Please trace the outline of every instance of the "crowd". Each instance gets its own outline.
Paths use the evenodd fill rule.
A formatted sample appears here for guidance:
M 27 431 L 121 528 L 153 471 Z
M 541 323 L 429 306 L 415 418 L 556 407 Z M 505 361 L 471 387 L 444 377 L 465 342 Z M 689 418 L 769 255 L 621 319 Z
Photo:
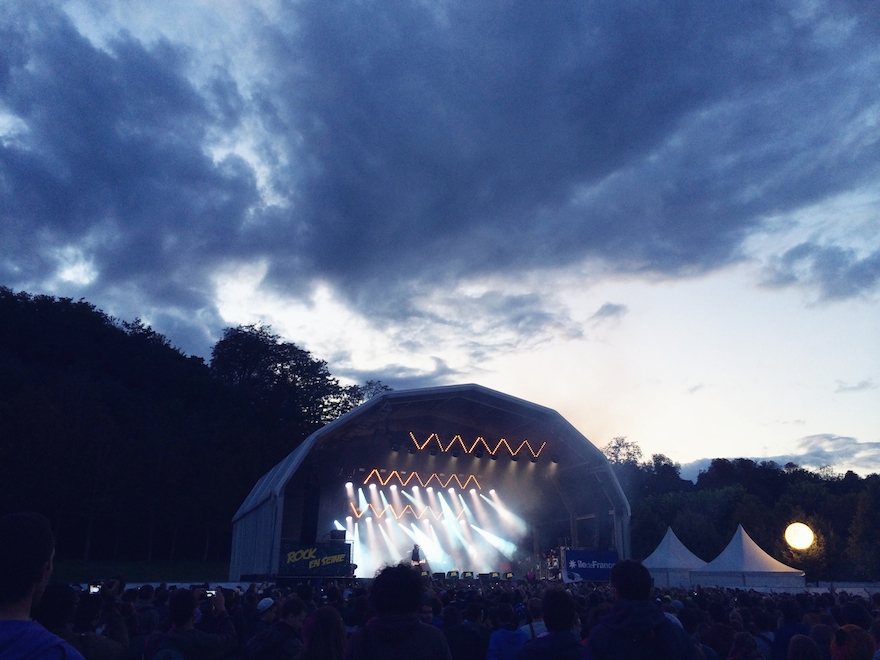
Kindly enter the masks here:
M 50 584 L 54 540 L 47 520 L 29 513 L 0 517 L 0 660 L 197 660 L 213 658 L 236 660 L 494 660 L 678 658 L 716 660 L 880 660 L 880 593 L 869 599 L 840 592 L 765 595 L 752 591 L 721 589 L 653 589 L 648 571 L 639 562 L 623 560 L 612 569 L 611 583 L 560 585 L 542 580 L 506 581 L 491 586 L 427 583 L 409 565 L 386 567 L 371 581 L 305 583 L 294 586 L 256 585 L 243 589 L 149 585 L 127 589 L 121 577 L 104 583 L 96 594 L 72 585 Z

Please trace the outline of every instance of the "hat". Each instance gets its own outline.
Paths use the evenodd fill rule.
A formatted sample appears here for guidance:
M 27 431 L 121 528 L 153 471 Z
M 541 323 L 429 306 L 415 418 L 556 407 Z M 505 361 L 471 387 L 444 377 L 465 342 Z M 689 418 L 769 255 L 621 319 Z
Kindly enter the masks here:
M 276 603 L 272 598 L 267 598 L 262 599 L 257 606 L 257 611 L 260 613 L 264 613 Z

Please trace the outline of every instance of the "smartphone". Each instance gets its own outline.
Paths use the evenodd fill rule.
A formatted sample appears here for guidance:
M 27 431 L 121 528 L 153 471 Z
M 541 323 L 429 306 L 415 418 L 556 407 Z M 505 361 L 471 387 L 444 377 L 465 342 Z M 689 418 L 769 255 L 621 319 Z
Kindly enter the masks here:
M 99 583 L 90 583 L 89 586 L 89 594 L 95 594 L 100 593 L 101 589 L 101 584 Z
M 216 590 L 206 590 L 206 596 L 210 598 L 215 596 L 216 594 Z

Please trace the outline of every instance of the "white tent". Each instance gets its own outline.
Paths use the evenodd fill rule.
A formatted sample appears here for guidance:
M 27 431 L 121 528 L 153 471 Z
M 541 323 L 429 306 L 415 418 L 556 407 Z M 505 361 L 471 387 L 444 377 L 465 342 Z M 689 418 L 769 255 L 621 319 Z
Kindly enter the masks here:
M 797 589 L 805 587 L 805 579 L 803 571 L 786 565 L 770 556 L 753 541 L 740 525 L 729 544 L 715 560 L 691 572 L 691 585 L 731 587 L 787 589 Z
M 706 566 L 706 562 L 695 555 L 681 542 L 669 526 L 664 537 L 654 551 L 642 563 L 650 572 L 656 586 L 686 587 L 690 585 L 690 571 Z

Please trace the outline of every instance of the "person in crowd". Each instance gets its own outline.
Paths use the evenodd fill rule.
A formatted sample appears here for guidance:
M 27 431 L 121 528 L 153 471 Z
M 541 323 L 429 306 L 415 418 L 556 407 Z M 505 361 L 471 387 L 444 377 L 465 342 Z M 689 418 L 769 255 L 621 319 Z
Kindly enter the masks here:
M 85 631 L 77 633 L 71 629 L 78 609 L 76 594 L 69 585 L 49 584 L 33 613 L 34 618 L 48 630 L 59 636 L 80 652 L 86 660 L 126 660 L 129 656 L 129 642 L 127 628 L 114 600 L 106 598 L 103 609 L 108 622 L 103 634 L 99 634 L 93 629 L 102 615 L 101 595 L 93 594 L 85 594 L 80 601 L 81 616 L 88 617 L 91 624 Z
M 806 635 L 796 634 L 790 639 L 787 654 L 786 660 L 822 660 L 822 656 L 818 645 Z
M 684 607 L 677 615 L 682 626 L 688 636 L 695 642 L 702 652 L 703 656 L 706 660 L 721 660 L 713 649 L 706 645 L 701 644 L 698 633 L 698 628 L 701 621 L 701 616 L 700 611 L 695 607 L 691 606 L 689 607 Z
M 791 599 L 785 599 L 779 603 L 778 608 L 781 615 L 782 623 L 775 633 L 773 647 L 773 660 L 786 660 L 789 643 L 792 637 L 797 634 L 803 635 L 808 637 L 810 632 L 810 627 L 800 622 L 800 610 L 796 601 Z
M 343 660 L 346 638 L 346 632 L 344 623 L 337 609 L 329 605 L 320 607 L 309 617 L 303 628 L 305 647 L 299 660 Z
M 148 635 L 152 633 L 160 624 L 160 614 L 154 604 L 155 590 L 153 586 L 149 584 L 145 584 L 140 587 L 137 592 L 137 598 L 134 604 L 134 610 L 136 615 L 138 628 L 141 634 Z
M 479 627 L 473 623 L 463 620 L 462 613 L 457 607 L 450 605 L 443 609 L 444 634 L 449 647 L 452 660 L 485 660 L 486 654 L 486 648 L 483 644 Z
M 307 615 L 306 605 L 297 596 L 290 596 L 281 605 L 278 617 L 270 628 L 257 634 L 248 641 L 245 646 L 245 656 L 250 660 L 291 660 L 300 654 L 304 646 L 301 638 L 303 625 Z
M 49 520 L 42 515 L 30 513 L 15 513 L 0 517 L 0 660 L 83 660 L 82 655 L 65 641 L 31 619 L 32 608 L 39 603 L 52 575 L 54 552 L 54 538 Z
M 776 620 L 774 616 L 765 610 L 761 609 L 754 614 L 755 639 L 758 651 L 764 660 L 773 660 L 773 641 L 775 636 L 776 624 Z
M 364 626 L 353 633 L 346 648 L 345 660 L 362 660 L 378 658 L 385 660 L 452 660 L 444 634 L 438 629 L 419 620 L 418 612 L 420 607 L 423 589 L 419 575 L 408 566 L 400 564 L 385 568 L 375 577 L 370 595 L 370 602 L 377 615 Z
M 611 569 L 611 584 L 617 600 L 611 612 L 601 620 L 590 633 L 588 643 L 589 657 L 594 660 L 623 660 L 635 658 L 646 659 L 654 658 L 668 660 L 699 658 L 700 653 L 695 643 L 680 626 L 674 624 L 665 616 L 656 603 L 650 600 L 651 578 L 649 571 L 639 562 L 631 560 L 620 560 Z M 545 621 L 548 614 L 545 606 Z
M 581 642 L 579 635 L 573 631 L 578 617 L 575 601 L 566 591 L 559 589 L 549 589 L 544 592 L 542 600 L 543 622 L 546 627 L 546 633 L 526 643 L 517 656 L 518 660 L 580 660 L 587 657 L 588 649 Z
M 520 628 L 528 637 L 529 640 L 533 640 L 542 634 L 547 633 L 547 628 L 544 622 L 543 617 L 542 600 L 538 598 L 534 597 L 528 600 L 527 606 L 527 610 L 529 622 Z
M 257 604 L 255 609 L 251 615 L 244 623 L 241 643 L 246 645 L 252 638 L 262 633 L 271 629 L 277 613 L 277 605 L 274 599 L 267 597 L 263 597 Z
M 874 643 L 875 651 L 872 660 L 880 660 L 880 613 L 879 611 L 877 617 L 871 625 L 870 632 Z M 880 595 L 875 593 L 874 596 L 876 597 Z
M 748 632 L 743 631 L 735 633 L 727 659 L 730 660 L 755 660 L 760 658 L 754 637 Z
M 489 642 L 492 632 L 485 623 L 485 612 L 480 602 L 471 601 L 465 608 L 463 616 L 463 625 L 469 627 L 479 634 L 479 657 L 485 659 Z
M 187 660 L 208 660 L 216 658 L 224 658 L 234 652 L 238 645 L 238 640 L 233 622 L 225 607 L 225 599 L 222 589 L 218 588 L 213 599 L 213 604 L 216 615 L 216 633 L 207 633 L 194 628 L 198 603 L 195 595 L 190 589 L 177 589 L 169 599 L 169 616 L 172 627 L 167 633 L 155 632 L 147 641 L 147 656 L 149 660 L 163 660 L 181 655 Z
M 712 648 L 720 658 L 727 658 L 730 652 L 734 638 L 737 632 L 730 623 L 730 618 L 726 607 L 721 602 L 713 602 L 709 604 L 708 612 L 710 620 L 710 626 L 700 637 L 701 643 Z
M 834 636 L 834 629 L 828 625 L 819 623 L 812 626 L 811 627 L 809 636 L 816 644 L 820 651 L 822 660 L 831 660 L 830 647 L 831 642 Z
M 498 607 L 498 615 L 500 623 L 500 628 L 491 634 L 487 651 L 487 660 L 512 660 L 516 658 L 519 652 L 528 640 L 528 636 L 518 628 L 519 622 L 512 605 L 506 602 L 501 602 Z
M 836 631 L 831 644 L 831 653 L 833 660 L 872 660 L 875 649 L 870 634 L 860 627 L 853 624 L 845 624 Z
M 442 609 L 442 602 L 437 598 L 427 594 L 423 595 L 419 611 L 420 620 L 425 623 L 432 625 L 440 630 L 444 629 L 443 620 L 438 616 Z

